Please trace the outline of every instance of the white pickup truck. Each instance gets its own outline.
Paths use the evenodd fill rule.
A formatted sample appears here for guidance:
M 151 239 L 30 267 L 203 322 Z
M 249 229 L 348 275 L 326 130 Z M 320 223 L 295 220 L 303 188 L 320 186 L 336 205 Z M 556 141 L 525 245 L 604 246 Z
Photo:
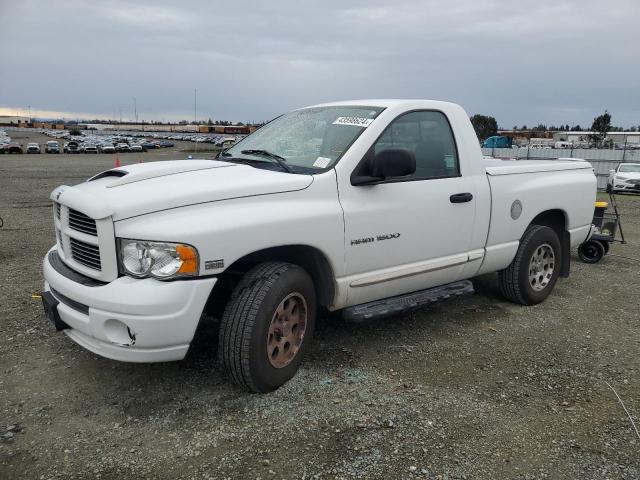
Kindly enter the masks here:
M 252 391 L 265 392 L 278 388 L 294 375 L 311 340 L 318 312 L 342 310 L 347 319 L 355 321 L 386 316 L 473 290 L 468 278 L 499 271 L 499 287 L 507 299 L 527 306 L 544 301 L 560 276 L 569 275 L 570 251 L 590 236 L 597 182 L 590 164 L 583 161 L 509 161 L 484 159 L 467 114 L 456 104 L 422 100 L 364 100 L 311 106 L 282 115 L 222 153 L 217 160 L 185 160 L 137 164 L 105 171 L 74 187 L 62 186 L 52 192 L 56 244 L 44 257 L 44 306 L 47 317 L 73 340 L 96 354 L 121 361 L 156 362 L 184 359 L 202 321 L 219 321 L 218 355 L 225 371 L 234 382 Z

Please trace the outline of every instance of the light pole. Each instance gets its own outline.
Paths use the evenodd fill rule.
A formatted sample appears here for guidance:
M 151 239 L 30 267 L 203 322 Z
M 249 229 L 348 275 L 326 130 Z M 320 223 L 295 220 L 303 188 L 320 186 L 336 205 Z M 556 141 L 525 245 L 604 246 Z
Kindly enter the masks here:
M 137 108 L 137 104 L 136 97 L 133 97 L 134 111 L 134 116 L 136 125 L 138 122 Z
M 196 133 L 198 133 L 198 129 L 196 125 L 197 117 L 197 109 L 196 111 L 197 105 L 197 90 L 198 89 L 194 88 L 194 128 L 196 128 Z M 195 147 L 194 152 L 197 153 L 198 143 L 198 139 L 196 135 L 195 142 Z

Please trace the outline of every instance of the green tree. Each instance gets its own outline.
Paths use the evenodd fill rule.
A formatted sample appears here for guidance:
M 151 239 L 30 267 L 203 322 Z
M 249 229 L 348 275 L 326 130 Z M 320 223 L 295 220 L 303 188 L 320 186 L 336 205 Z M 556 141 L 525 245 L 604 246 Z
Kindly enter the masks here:
M 591 130 L 595 134 L 589 135 L 590 141 L 597 147 L 603 146 L 608 132 L 611 130 L 611 115 L 605 110 L 604 114 L 601 115 L 594 118 L 592 125 Z
M 479 114 L 474 114 L 470 119 L 471 122 L 479 140 L 482 141 L 489 137 L 493 136 L 497 134 L 498 125 L 496 119 L 491 116 L 487 116 Z

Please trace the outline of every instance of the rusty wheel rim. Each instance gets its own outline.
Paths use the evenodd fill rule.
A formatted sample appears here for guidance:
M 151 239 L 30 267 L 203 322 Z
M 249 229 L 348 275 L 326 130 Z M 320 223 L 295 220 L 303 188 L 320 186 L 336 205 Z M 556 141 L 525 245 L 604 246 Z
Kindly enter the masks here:
M 270 324 L 267 339 L 267 354 L 270 364 L 276 368 L 283 368 L 290 364 L 296 356 L 303 342 L 307 324 L 307 305 L 305 299 L 300 293 L 295 292 L 286 296 L 280 303 L 275 311 Z

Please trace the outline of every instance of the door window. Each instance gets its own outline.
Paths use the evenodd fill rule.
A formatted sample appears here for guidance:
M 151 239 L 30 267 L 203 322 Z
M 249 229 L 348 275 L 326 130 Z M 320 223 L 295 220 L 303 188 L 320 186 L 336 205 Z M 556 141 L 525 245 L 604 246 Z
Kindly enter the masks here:
M 386 149 L 407 149 L 415 155 L 416 163 L 416 172 L 408 178 L 417 180 L 460 176 L 456 145 L 450 125 L 446 117 L 442 112 L 434 111 L 417 111 L 404 114 L 394 120 L 385 130 L 376 142 L 370 154 L 374 155 Z

